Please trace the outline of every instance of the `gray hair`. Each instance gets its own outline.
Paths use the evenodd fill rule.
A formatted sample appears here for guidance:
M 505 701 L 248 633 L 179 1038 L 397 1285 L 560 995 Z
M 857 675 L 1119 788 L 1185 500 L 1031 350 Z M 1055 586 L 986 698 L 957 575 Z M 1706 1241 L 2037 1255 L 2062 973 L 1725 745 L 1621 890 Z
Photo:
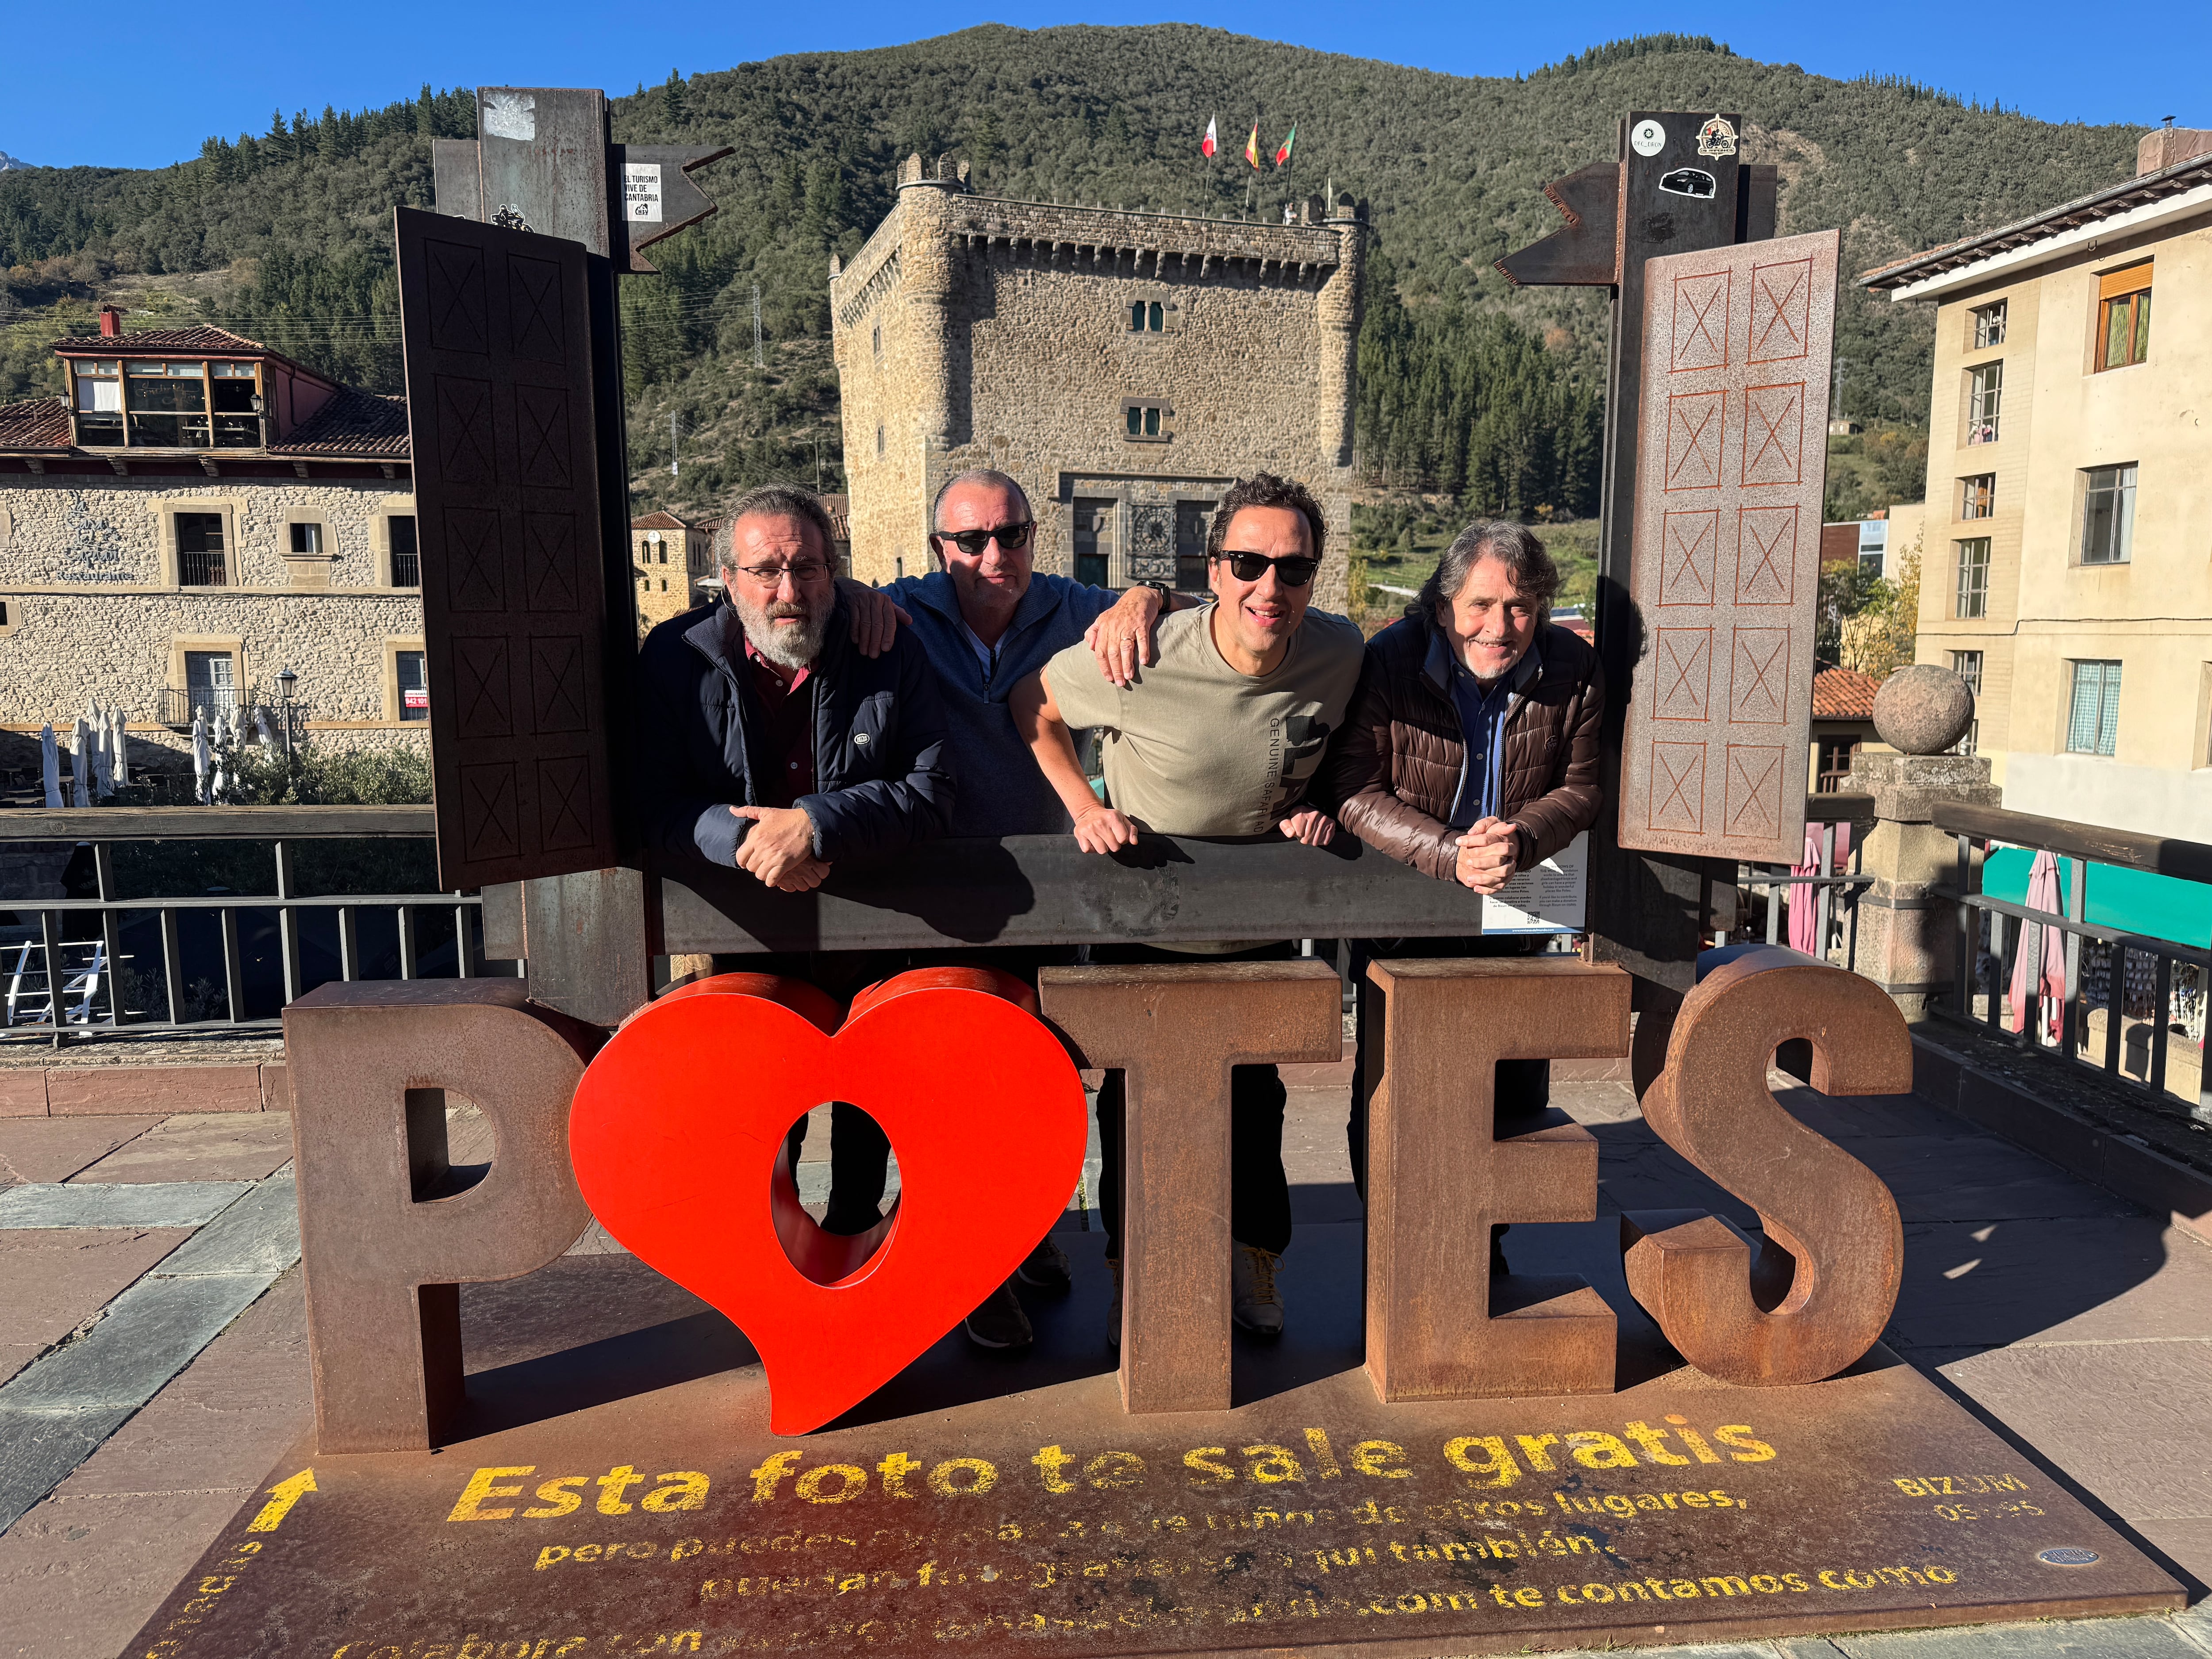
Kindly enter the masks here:
M 714 534 L 714 547 L 717 566 L 732 568 L 735 556 L 735 531 L 739 520 L 748 517 L 785 519 L 811 526 L 817 537 L 820 554 L 835 564 L 836 535 L 829 513 L 815 493 L 797 485 L 774 483 L 750 489 L 731 503 Z
M 1020 498 L 1024 509 L 1034 518 L 1034 507 L 1021 483 L 1010 475 L 994 469 L 975 468 L 959 472 L 945 483 L 933 501 L 929 521 L 931 533 L 938 533 L 941 528 L 939 519 L 943 500 L 954 488 L 969 483 L 986 484 L 1008 491 Z
M 1440 608 L 1449 605 L 1457 597 L 1474 566 L 1485 558 L 1495 558 L 1505 566 L 1519 593 L 1536 605 L 1540 617 L 1546 617 L 1562 583 L 1559 570 L 1540 541 L 1528 526 L 1508 520 L 1479 520 L 1468 526 L 1453 541 L 1415 598 L 1406 605 L 1405 616 L 1435 620 Z

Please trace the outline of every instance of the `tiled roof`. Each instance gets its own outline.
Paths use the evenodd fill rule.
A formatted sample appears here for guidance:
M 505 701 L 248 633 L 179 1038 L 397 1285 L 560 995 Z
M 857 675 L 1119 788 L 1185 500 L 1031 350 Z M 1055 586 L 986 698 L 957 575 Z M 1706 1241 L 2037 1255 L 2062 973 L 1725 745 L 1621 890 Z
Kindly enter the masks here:
M 1872 720 L 1875 697 L 1882 682 L 1870 675 L 1838 667 L 1828 667 L 1816 672 L 1813 686 L 1813 717 L 1817 720 Z
M 31 450 L 66 451 L 73 440 L 64 398 L 58 396 L 0 405 L 0 452 Z
M 96 335 L 69 337 L 54 343 L 57 355 L 123 356 L 185 352 L 238 355 L 242 354 L 278 355 L 261 343 L 213 326 L 195 326 L 191 328 L 140 331 L 108 337 Z
M 270 454 L 305 458 L 319 456 L 404 460 L 410 456 L 407 410 L 404 398 L 386 397 L 343 387 L 285 438 L 270 447 Z
M 679 518 L 664 510 L 656 510 L 641 517 L 633 519 L 631 526 L 634 530 L 672 530 L 694 528 Z

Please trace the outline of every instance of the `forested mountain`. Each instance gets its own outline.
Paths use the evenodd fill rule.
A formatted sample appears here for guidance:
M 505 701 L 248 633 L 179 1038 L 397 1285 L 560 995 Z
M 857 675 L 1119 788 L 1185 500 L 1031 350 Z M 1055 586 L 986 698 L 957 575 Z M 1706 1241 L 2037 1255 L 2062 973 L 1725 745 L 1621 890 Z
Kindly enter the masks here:
M 1361 457 L 1376 478 L 1462 493 L 1474 507 L 1587 511 L 1594 500 L 1602 302 L 1586 291 L 1511 292 L 1490 262 L 1559 223 L 1541 185 L 1614 149 L 1613 123 L 1630 108 L 1741 111 L 1747 159 L 1782 164 L 1782 229 L 1843 228 L 1845 273 L 2060 202 L 2130 171 L 2136 130 L 2043 123 L 1893 79 L 1844 82 L 1744 58 L 1706 39 L 1663 36 L 1614 43 L 1520 78 L 1456 77 L 1179 25 L 1025 31 L 991 25 L 896 49 L 794 56 L 680 79 L 616 100 L 617 139 L 729 143 L 736 153 L 699 175 L 722 211 L 653 252 L 664 276 L 624 279 L 625 346 L 641 499 L 681 507 L 769 475 L 842 477 L 825 298 L 829 254 L 851 255 L 892 204 L 897 161 L 911 150 L 963 155 L 985 193 L 1266 217 L 1328 182 L 1370 200 L 1378 257 L 1362 346 Z M 421 99 L 373 112 L 279 118 L 264 137 L 209 142 L 198 159 L 157 171 L 35 168 L 0 173 L 0 306 L 18 312 L 0 349 L 0 398 L 46 388 L 44 346 L 58 331 L 89 330 L 94 295 L 118 289 L 138 308 L 192 307 L 362 384 L 397 389 L 388 210 L 429 199 L 428 137 L 473 131 L 470 97 L 425 89 Z M 1869 421 L 1924 422 L 1929 314 L 1847 288 L 1838 329 L 1844 410 Z M 1266 149 L 1298 123 L 1293 169 L 1251 174 L 1240 143 L 1256 112 Z M 751 366 L 753 285 L 759 287 L 769 366 Z M 1224 152 L 1208 163 L 1196 148 L 1208 118 L 1220 117 Z M 681 479 L 666 474 L 671 413 L 683 429 Z

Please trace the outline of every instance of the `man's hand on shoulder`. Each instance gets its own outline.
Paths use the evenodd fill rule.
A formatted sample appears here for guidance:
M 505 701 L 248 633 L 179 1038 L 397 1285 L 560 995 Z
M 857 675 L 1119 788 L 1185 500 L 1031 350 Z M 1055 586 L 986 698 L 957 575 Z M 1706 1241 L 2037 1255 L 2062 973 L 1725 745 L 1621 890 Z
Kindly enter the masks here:
M 1097 617 L 1085 633 L 1084 642 L 1092 651 L 1105 678 L 1117 687 L 1125 689 L 1133 682 L 1139 666 L 1150 665 L 1158 659 L 1154 630 L 1158 619 L 1170 606 L 1157 589 L 1135 586 L 1126 591 L 1114 606 Z
M 845 599 L 851 615 L 850 640 L 863 657 L 874 658 L 892 648 L 899 624 L 911 625 L 912 617 L 887 594 L 852 579 L 841 577 L 836 580 L 836 590 Z
M 1279 828 L 1288 837 L 1308 846 L 1325 847 L 1330 844 L 1338 826 L 1330 815 L 1317 809 L 1307 808 L 1296 812 L 1279 821 Z
M 1135 823 L 1127 816 L 1102 802 L 1081 811 L 1074 819 L 1073 833 L 1080 848 L 1087 852 L 1103 854 L 1112 853 L 1125 846 L 1133 848 L 1138 844 L 1139 833 Z
M 735 865 L 777 890 L 804 891 L 818 885 L 828 873 L 830 866 L 812 854 L 813 824 L 804 810 L 736 805 L 728 809 L 734 816 L 750 821 L 751 827 L 735 853 Z

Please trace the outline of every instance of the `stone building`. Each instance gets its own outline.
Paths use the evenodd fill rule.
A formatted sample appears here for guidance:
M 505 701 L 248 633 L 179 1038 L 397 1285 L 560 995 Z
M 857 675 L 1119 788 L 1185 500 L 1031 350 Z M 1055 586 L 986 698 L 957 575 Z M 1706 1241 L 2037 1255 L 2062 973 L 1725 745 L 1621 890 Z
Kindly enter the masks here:
M 1263 469 L 1304 480 L 1325 506 L 1331 540 L 1316 601 L 1337 611 L 1345 605 L 1356 359 L 1365 210 L 1346 197 L 1309 199 L 1290 224 L 1277 225 L 1000 199 L 973 194 L 948 160 L 927 172 L 917 155 L 902 167 L 897 205 L 847 268 L 832 267 L 830 294 L 836 360 L 840 371 L 854 574 L 875 581 L 927 568 L 927 509 L 943 480 L 963 469 L 988 465 L 1021 479 L 1037 511 L 1036 568 L 1116 586 L 1143 578 L 1203 588 L 1203 541 L 1211 510 L 1231 480 Z
M 706 601 L 719 583 L 715 580 L 713 542 L 715 520 L 692 523 L 665 510 L 657 510 L 631 520 L 633 575 L 637 586 L 636 611 L 640 641 L 654 627 Z
M 1917 659 L 1957 670 L 1978 694 L 1977 744 L 2011 810 L 2195 840 L 2212 839 L 2212 571 L 2204 526 L 2212 517 L 2212 481 L 2201 413 L 2212 400 L 2212 132 L 2162 129 L 2142 139 L 2137 176 L 2075 201 L 1866 273 L 1863 282 L 1896 301 L 1933 305 L 1936 327 Z
M 275 675 L 292 668 L 307 731 L 317 740 L 347 746 L 427 745 L 428 697 L 405 403 L 337 385 L 249 339 L 208 327 L 125 333 L 107 310 L 100 334 L 58 343 L 66 394 L 0 406 L 0 728 L 33 733 L 50 720 L 61 730 L 91 701 L 125 710 L 132 733 L 181 747 L 195 709 L 276 702 Z

